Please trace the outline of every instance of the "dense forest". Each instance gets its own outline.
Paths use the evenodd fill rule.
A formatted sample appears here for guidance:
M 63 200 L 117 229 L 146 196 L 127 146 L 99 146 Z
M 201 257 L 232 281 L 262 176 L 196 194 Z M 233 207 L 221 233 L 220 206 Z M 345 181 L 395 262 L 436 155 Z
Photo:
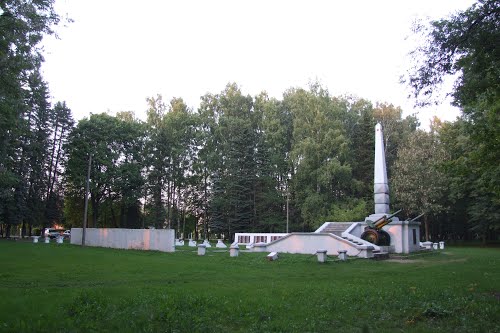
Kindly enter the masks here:
M 245 95 L 236 83 L 229 83 L 222 91 L 201 96 L 199 109 L 190 109 L 180 97 L 165 102 L 160 94 L 146 99 L 147 121 L 138 120 L 131 111 L 114 114 L 93 114 L 77 122 L 73 120 L 70 108 L 65 102 L 50 103 L 48 86 L 39 71 L 43 58 L 40 42 L 61 19 L 53 10 L 53 1 L 34 0 L 28 3 L 11 0 L 1 3 L 0 28 L 0 234 L 5 238 L 18 231 L 25 237 L 49 226 L 77 227 L 82 225 L 87 172 L 90 171 L 89 194 L 89 227 L 155 228 L 174 228 L 178 236 L 192 234 L 197 238 L 215 236 L 230 239 L 235 232 L 312 231 L 326 221 L 361 221 L 373 211 L 373 174 L 374 126 L 379 121 L 383 127 L 393 209 L 402 209 L 401 219 L 424 213 L 423 234 L 428 239 L 495 239 L 500 227 L 500 158 L 499 49 L 493 41 L 500 39 L 498 2 L 481 0 L 463 13 L 415 29 L 427 36 L 428 43 L 414 52 L 416 66 L 404 77 L 419 102 L 425 103 L 445 74 L 459 75 L 453 94 L 455 104 L 463 110 L 462 116 L 454 122 L 442 122 L 436 117 L 428 131 L 421 130 L 416 115 L 404 117 L 402 109 L 389 103 L 373 103 L 362 98 L 332 95 L 326 88 L 314 82 L 307 88 L 289 88 L 279 100 L 263 92 L 256 96 Z

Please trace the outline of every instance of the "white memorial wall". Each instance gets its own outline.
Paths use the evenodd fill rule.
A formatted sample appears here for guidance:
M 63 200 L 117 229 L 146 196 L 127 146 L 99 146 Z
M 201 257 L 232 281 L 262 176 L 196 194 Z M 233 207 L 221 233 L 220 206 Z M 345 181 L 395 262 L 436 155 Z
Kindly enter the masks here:
M 175 231 L 172 229 L 133 229 L 111 228 L 86 228 L 85 246 L 91 246 L 124 249 L 153 250 L 165 252 L 175 252 Z M 82 228 L 71 228 L 71 244 L 82 245 Z

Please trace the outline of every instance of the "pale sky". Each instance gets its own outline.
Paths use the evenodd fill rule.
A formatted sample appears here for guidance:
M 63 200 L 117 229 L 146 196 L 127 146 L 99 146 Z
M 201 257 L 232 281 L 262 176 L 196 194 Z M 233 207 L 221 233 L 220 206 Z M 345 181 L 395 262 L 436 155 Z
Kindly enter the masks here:
M 265 90 L 270 96 L 281 99 L 284 91 L 291 87 L 308 87 L 308 82 L 317 80 L 335 96 L 348 94 L 378 102 L 388 102 L 402 107 L 405 115 L 417 112 L 424 128 L 434 114 L 445 120 L 454 120 L 459 112 L 447 103 L 422 110 L 413 108 L 413 101 L 407 99 L 408 90 L 399 83 L 399 78 L 410 65 L 408 53 L 414 46 L 411 36 L 411 23 L 416 19 L 440 18 L 471 6 L 473 0 L 365 0 L 351 1 L 329 0 L 288 1 L 274 0 L 188 0 L 178 1 L 144 0 L 140 1 L 118 0 L 56 0 L 56 8 L 59 14 L 66 14 L 75 21 L 57 29 L 60 39 L 46 38 L 44 42 L 45 53 L 44 78 L 48 81 L 53 102 L 66 100 L 76 119 L 82 119 L 91 113 L 133 111 L 141 119 L 145 119 L 146 98 L 161 93 L 167 102 L 173 97 L 181 97 L 193 109 L 198 108 L 200 97 L 208 92 L 216 94 L 223 90 L 228 82 L 236 82 L 245 94 L 256 95 Z

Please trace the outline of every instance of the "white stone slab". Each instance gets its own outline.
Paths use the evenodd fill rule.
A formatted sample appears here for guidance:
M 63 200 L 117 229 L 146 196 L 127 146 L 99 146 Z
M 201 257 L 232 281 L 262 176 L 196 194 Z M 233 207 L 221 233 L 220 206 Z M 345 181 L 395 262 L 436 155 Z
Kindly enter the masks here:
M 278 259 L 278 253 L 276 252 L 272 252 L 270 253 L 266 256 L 267 260 L 272 261 L 274 261 Z

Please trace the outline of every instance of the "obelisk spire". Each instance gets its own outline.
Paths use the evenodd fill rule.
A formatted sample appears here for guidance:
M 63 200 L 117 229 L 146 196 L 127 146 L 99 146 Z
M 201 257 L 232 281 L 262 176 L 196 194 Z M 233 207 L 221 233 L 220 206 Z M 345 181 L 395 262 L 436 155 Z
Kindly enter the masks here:
M 375 214 L 389 214 L 389 190 L 387 174 L 383 136 L 382 127 L 379 122 L 375 127 L 375 150 L 374 173 L 374 192 Z

